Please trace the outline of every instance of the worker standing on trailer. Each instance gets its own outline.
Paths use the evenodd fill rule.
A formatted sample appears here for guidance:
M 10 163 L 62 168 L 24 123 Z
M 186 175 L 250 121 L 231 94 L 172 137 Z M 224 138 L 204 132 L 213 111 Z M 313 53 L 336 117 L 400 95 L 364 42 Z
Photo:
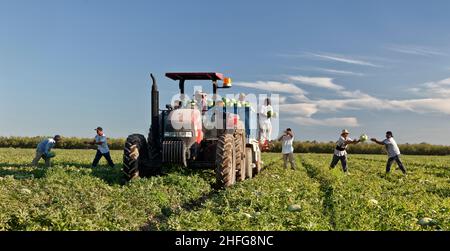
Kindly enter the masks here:
M 399 148 L 395 140 L 391 131 L 387 131 L 389 132 L 386 132 L 386 139 L 382 141 L 378 141 L 375 137 L 370 140 L 380 145 L 384 145 L 386 148 L 388 155 L 388 159 L 386 167 L 386 174 L 388 174 L 394 161 L 395 161 L 402 172 L 406 175 L 406 169 L 403 164 L 400 158 L 401 153 Z
M 347 149 L 348 145 L 355 144 L 356 144 L 362 141 L 358 140 L 352 140 L 349 136 L 349 131 L 345 129 L 342 132 L 340 137 L 336 143 L 336 148 L 335 148 L 332 161 L 330 165 L 330 169 L 334 169 L 337 164 L 340 160 L 344 173 L 348 175 L 347 159 L 348 161 L 347 154 Z
M 260 108 L 259 119 L 261 134 L 261 139 L 262 139 L 264 143 L 266 143 L 271 140 L 272 129 L 271 118 L 273 114 L 273 108 L 271 105 L 271 100 L 268 98 L 266 98 L 263 105 L 262 104 Z
M 113 168 L 115 166 L 111 157 L 109 148 L 107 142 L 107 138 L 103 131 L 103 127 L 96 127 L 98 128 L 94 129 L 97 133 L 93 142 L 86 142 L 86 143 L 97 146 L 97 151 L 94 159 L 92 165 L 93 168 L 96 168 L 101 158 L 104 157 L 107 161 L 110 167 Z
M 202 114 L 204 114 L 207 110 L 208 112 L 208 105 L 207 94 L 201 91 L 197 90 L 195 93 L 194 98 L 196 101 L 200 110 L 201 110 Z
M 284 163 L 284 168 L 287 169 L 288 167 L 288 161 L 290 162 L 291 168 L 295 170 L 296 168 L 295 160 L 294 155 L 294 149 L 293 144 L 294 138 L 294 134 L 291 129 L 292 128 L 287 128 L 284 132 L 284 134 L 279 138 L 279 142 L 280 140 L 282 144 L 282 151 Z
M 45 163 L 46 167 L 51 167 L 51 160 L 54 156 L 55 155 L 51 153 L 51 150 L 57 143 L 61 141 L 62 137 L 60 135 L 56 135 L 52 138 L 49 138 L 42 141 L 38 144 L 35 157 L 32 162 L 32 166 L 37 166 L 39 161 L 41 158 L 45 160 Z

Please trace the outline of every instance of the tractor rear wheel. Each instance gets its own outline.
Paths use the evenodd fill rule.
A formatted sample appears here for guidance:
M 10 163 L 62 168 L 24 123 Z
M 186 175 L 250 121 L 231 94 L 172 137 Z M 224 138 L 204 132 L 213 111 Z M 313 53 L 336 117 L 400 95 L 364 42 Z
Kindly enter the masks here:
M 253 176 L 253 163 L 252 148 L 247 147 L 246 149 L 245 164 L 245 175 L 247 179 L 251 179 Z
M 241 181 L 245 180 L 246 173 L 245 168 L 245 158 L 244 160 L 245 154 L 245 135 L 243 131 L 241 130 L 237 130 L 234 137 L 235 138 L 235 142 L 236 162 L 236 181 Z
M 127 179 L 130 180 L 139 176 L 139 170 L 142 163 L 148 162 L 148 148 L 146 140 L 144 136 L 139 134 L 133 134 L 128 137 L 125 144 L 123 158 L 123 171 L 125 174 Z
M 225 134 L 220 136 L 217 143 L 216 156 L 216 176 L 217 182 L 220 187 L 225 188 L 232 186 L 235 182 L 236 178 L 236 155 L 234 138 L 232 134 Z

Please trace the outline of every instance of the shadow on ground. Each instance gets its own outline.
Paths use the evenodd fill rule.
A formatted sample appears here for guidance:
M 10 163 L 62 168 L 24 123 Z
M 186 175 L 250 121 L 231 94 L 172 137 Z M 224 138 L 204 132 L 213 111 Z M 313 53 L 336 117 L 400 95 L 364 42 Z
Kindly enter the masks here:
M 21 164 L 0 163 L 0 177 L 11 176 L 11 175 L 16 179 L 40 178 L 44 177 L 46 173 L 47 169 L 44 167 L 38 167 L 30 169 L 31 168 L 24 168 L 27 167 L 31 167 Z M 3 168 L 8 168 L 11 167 L 15 169 L 5 169 Z

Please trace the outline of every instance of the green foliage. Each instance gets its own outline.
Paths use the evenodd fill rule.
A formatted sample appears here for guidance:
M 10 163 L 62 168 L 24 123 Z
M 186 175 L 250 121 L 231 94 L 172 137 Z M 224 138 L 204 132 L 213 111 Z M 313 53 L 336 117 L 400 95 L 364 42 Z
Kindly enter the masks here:
M 125 185 L 121 172 L 121 151 L 112 151 L 112 156 L 117 165 L 115 169 L 108 168 L 104 159 L 100 164 L 106 165 L 93 169 L 89 166 L 96 152 L 91 150 L 57 150 L 51 168 L 28 166 L 35 154 L 33 149 L 0 149 L 0 226 L 0 230 L 415 230 L 450 230 L 450 156 L 441 157 L 429 156 L 404 156 L 403 161 L 409 173 L 405 178 L 395 167 L 390 175 L 384 175 L 386 156 L 350 154 L 349 161 L 350 176 L 344 175 L 338 166 L 333 171 L 328 168 L 332 156 L 328 154 L 296 154 L 297 170 L 284 170 L 280 154 L 263 154 L 265 169 L 253 179 L 242 182 L 227 190 L 214 189 L 214 170 L 192 170 L 167 166 L 162 176 L 135 180 Z M 433 224 L 418 224 L 425 221 Z

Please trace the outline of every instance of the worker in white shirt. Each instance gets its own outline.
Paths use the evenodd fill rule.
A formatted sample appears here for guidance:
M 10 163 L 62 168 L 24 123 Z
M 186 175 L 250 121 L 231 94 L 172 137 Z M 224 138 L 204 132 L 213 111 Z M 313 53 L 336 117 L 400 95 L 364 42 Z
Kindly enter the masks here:
M 269 141 L 271 140 L 272 128 L 271 120 L 273 113 L 273 107 L 271 106 L 271 102 L 269 98 L 266 98 L 263 105 L 261 105 L 259 113 L 259 121 L 261 133 L 261 140 L 264 142 Z
M 92 165 L 93 168 L 96 168 L 101 158 L 104 157 L 107 161 L 110 167 L 112 168 L 115 166 L 111 157 L 109 148 L 107 142 L 107 138 L 103 131 L 103 127 L 98 127 L 94 130 L 98 133 L 95 137 L 94 141 L 90 142 L 86 142 L 86 143 L 97 146 L 97 151 L 94 159 Z
M 41 158 L 45 160 L 45 164 L 47 168 L 51 166 L 51 158 L 52 158 L 51 154 L 51 150 L 57 143 L 61 141 L 62 137 L 60 135 L 56 135 L 52 138 L 49 138 L 42 141 L 38 144 L 35 157 L 32 162 L 32 166 L 37 166 L 39 161 Z
M 294 138 L 294 134 L 291 129 L 292 128 L 287 128 L 284 132 L 284 134 L 279 138 L 279 142 L 280 140 L 282 144 L 282 151 L 284 163 L 284 168 L 288 169 L 288 161 L 290 164 L 292 169 L 296 170 L 296 167 L 294 155 L 294 149 L 293 144 Z
M 388 155 L 388 160 L 386 166 L 386 173 L 389 173 L 392 165 L 394 161 L 395 161 L 402 172 L 406 175 L 406 169 L 403 164 L 400 158 L 401 153 L 399 148 L 395 140 L 391 131 L 387 131 L 389 132 L 386 132 L 386 139 L 382 141 L 378 141 L 375 137 L 370 140 L 380 145 L 384 145 L 386 148 Z
M 330 165 L 330 169 L 336 168 L 335 167 L 340 160 L 343 170 L 345 174 L 348 174 L 347 157 L 347 149 L 348 145 L 355 144 L 356 144 L 362 141 L 358 140 L 354 140 L 349 137 L 349 133 L 350 134 L 348 130 L 344 129 L 342 132 L 340 137 L 336 143 L 336 146 L 334 152 L 332 161 Z

